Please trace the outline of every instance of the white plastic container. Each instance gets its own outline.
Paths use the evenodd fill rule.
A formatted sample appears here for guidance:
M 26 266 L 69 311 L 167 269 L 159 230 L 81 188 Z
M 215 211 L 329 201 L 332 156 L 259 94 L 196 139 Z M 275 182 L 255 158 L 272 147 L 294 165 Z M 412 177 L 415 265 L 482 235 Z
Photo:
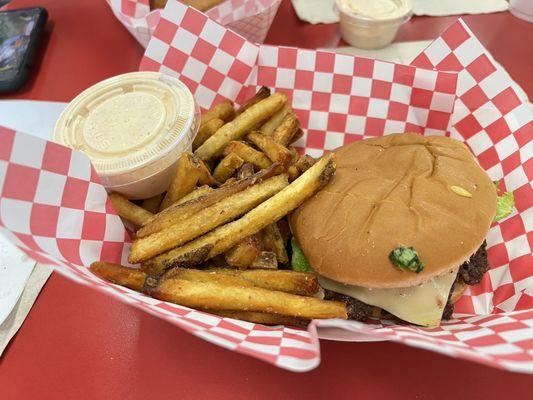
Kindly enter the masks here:
M 339 13 L 341 34 L 343 39 L 352 46 L 363 49 L 377 49 L 382 48 L 390 44 L 396 35 L 400 26 L 411 18 L 412 12 L 409 1 L 405 0 L 336 0 L 336 6 Z M 379 8 L 380 3 L 389 7 Z
M 199 109 L 189 89 L 177 79 L 157 72 L 134 72 L 113 77 L 98 83 L 78 95 L 65 109 L 56 123 L 52 139 L 61 144 L 81 151 L 88 155 L 103 184 L 109 191 L 118 192 L 131 199 L 141 199 L 151 197 L 166 190 L 171 180 L 180 154 L 191 149 L 191 145 L 197 131 L 200 117 Z
M 526 21 L 533 23 L 533 0 L 510 0 L 510 12 L 517 17 Z

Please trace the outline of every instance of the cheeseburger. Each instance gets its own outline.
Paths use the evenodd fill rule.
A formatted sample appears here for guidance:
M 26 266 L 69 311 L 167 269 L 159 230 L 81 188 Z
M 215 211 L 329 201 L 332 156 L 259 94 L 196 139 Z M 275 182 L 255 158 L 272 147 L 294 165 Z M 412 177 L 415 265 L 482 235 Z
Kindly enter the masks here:
M 306 202 L 291 215 L 290 223 L 292 231 L 325 291 L 325 298 L 345 301 L 350 319 L 363 320 L 370 316 L 386 316 L 390 314 L 404 321 L 423 326 L 438 326 L 441 320 L 450 318 L 454 302 L 468 285 L 478 284 L 488 268 L 485 238 L 496 213 L 497 193 L 493 183 L 465 145 L 451 138 L 404 133 L 356 142 L 336 150 L 337 172 L 327 186 Z

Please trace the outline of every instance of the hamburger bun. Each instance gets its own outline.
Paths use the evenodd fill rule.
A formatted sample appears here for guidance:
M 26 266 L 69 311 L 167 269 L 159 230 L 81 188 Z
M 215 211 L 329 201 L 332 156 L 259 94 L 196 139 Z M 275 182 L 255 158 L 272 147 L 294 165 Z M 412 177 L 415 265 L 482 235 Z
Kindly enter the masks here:
M 335 150 L 337 162 L 337 173 L 324 188 L 295 211 L 290 218 L 291 229 L 316 273 L 338 282 L 370 288 L 410 287 L 457 268 L 471 256 L 483 243 L 495 214 L 497 197 L 495 186 L 464 144 L 451 138 L 404 133 L 355 142 Z M 390 252 L 400 246 L 414 247 L 426 267 L 419 273 L 397 268 L 388 258 Z

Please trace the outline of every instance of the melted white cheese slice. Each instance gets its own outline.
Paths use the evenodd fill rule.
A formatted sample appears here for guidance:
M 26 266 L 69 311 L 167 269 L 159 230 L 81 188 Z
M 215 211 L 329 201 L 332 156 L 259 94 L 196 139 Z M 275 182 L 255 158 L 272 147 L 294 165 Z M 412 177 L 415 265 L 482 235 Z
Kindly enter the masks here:
M 379 307 L 387 311 L 405 321 L 418 325 L 430 327 L 439 325 L 442 317 L 443 311 L 458 270 L 453 271 L 434 278 L 420 285 L 406 288 L 367 288 L 351 285 L 346 285 L 329 279 L 322 276 L 318 277 L 319 282 L 322 287 L 333 291 L 353 297 L 367 304 Z

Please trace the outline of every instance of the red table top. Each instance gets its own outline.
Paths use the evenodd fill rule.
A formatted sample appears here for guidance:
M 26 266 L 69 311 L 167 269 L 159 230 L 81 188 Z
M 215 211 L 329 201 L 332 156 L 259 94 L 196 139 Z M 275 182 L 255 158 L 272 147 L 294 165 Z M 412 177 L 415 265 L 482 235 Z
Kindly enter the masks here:
M 323 360 L 318 368 L 306 374 L 291 373 L 215 346 L 184 332 L 172 325 L 87 287 L 78 285 L 54 273 L 44 288 L 23 325 L 0 360 L 0 379 L 1 397 L 7 399 L 100 398 L 104 399 L 189 398 L 245 399 L 274 398 L 456 398 L 493 398 L 531 392 L 531 376 L 510 373 L 424 351 L 386 342 L 368 343 L 321 342 Z M 103 0 L 80 0 L 68 2 L 61 0 L 14 0 L 10 9 L 40 4 L 50 11 L 50 26 L 40 60 L 24 90 L 6 98 L 67 101 L 89 85 L 113 75 L 136 70 L 143 50 L 116 20 Z M 533 60 L 533 26 L 506 13 L 465 17 L 467 22 L 482 42 L 532 98 L 533 81 L 530 77 Z M 298 20 L 289 1 L 284 0 L 267 39 L 269 43 L 306 47 L 333 47 L 340 44 L 337 24 L 312 26 Z M 433 39 L 453 21 L 455 17 L 415 18 L 402 28 L 397 41 Z

